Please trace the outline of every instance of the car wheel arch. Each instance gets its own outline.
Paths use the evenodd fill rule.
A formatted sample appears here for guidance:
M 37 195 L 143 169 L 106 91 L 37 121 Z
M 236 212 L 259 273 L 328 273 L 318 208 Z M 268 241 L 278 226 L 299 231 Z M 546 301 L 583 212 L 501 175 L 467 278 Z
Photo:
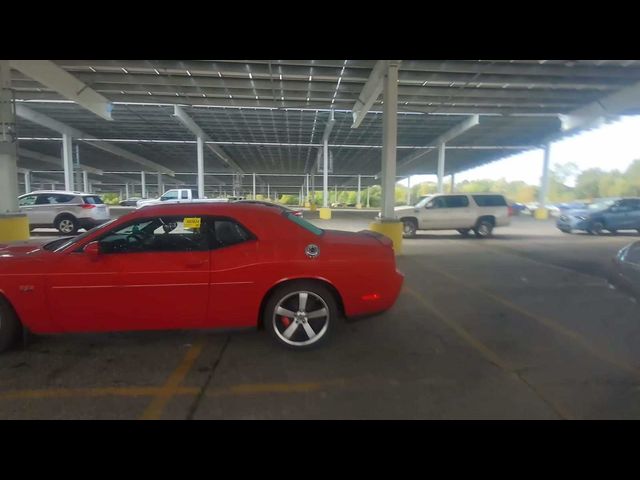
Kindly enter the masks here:
M 258 313 L 257 322 L 257 329 L 264 329 L 263 320 L 263 316 L 264 310 L 269 299 L 275 290 L 279 288 L 292 283 L 304 281 L 316 283 L 325 287 L 332 293 L 337 304 L 340 314 L 345 315 L 345 311 L 343 299 L 338 290 L 330 281 L 324 278 L 303 276 L 299 277 L 282 279 L 271 286 L 264 294 L 261 301 Z
M 59 220 L 66 217 L 71 218 L 75 221 L 77 222 L 78 220 L 76 216 L 69 212 L 61 212 L 54 218 L 53 223 L 55 226 Z
M 496 223 L 496 217 L 492 215 L 485 215 L 478 217 L 475 224 L 476 226 L 480 224 L 480 222 L 485 221 L 485 220 L 491 222 L 494 227 L 495 227 Z

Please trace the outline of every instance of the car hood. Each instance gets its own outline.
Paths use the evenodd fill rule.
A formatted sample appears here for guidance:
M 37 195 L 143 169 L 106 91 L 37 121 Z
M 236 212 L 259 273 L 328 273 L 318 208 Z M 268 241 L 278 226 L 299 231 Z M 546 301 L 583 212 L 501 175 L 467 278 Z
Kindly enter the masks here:
M 42 247 L 46 244 L 51 242 L 56 239 L 48 238 L 43 238 L 41 239 L 36 239 L 27 241 L 8 244 L 0 244 L 0 261 L 4 258 L 21 257 L 35 255 L 45 251 Z
M 354 232 L 338 230 L 324 230 L 323 238 L 324 242 L 336 245 L 376 246 L 383 245 L 391 245 L 391 241 L 385 236 L 369 230 L 363 230 L 358 232 Z
M 394 210 L 397 214 L 406 213 L 412 212 L 416 210 L 416 207 L 414 206 L 398 206 L 400 207 L 395 207 Z
M 604 210 L 600 210 L 578 209 L 570 209 L 563 212 L 564 215 L 578 216 L 582 216 L 586 217 L 602 211 Z

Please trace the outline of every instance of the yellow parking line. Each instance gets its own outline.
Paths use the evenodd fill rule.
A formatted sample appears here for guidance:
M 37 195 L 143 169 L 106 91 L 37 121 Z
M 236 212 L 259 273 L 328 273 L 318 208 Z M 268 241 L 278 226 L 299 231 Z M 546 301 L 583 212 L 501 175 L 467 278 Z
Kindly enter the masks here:
M 482 288 L 472 285 L 445 271 L 439 269 L 430 265 L 428 268 L 434 272 L 447 278 L 471 290 L 479 292 L 493 300 L 528 318 L 532 319 L 550 329 L 572 340 L 598 359 L 611 364 L 640 378 L 640 369 L 624 361 L 614 357 L 604 350 L 597 347 L 579 333 L 560 324 L 546 317 L 532 313 L 522 308 L 508 300 L 494 293 Z
M 159 395 L 163 391 L 163 387 L 97 387 L 95 388 L 60 388 L 21 390 L 0 392 L 0 400 L 31 399 L 50 399 L 63 398 L 86 397 L 96 397 L 111 396 L 130 397 L 153 396 Z M 196 395 L 200 389 L 193 387 L 177 387 L 174 392 L 175 395 Z
M 306 393 L 315 392 L 329 386 L 345 385 L 345 380 L 338 379 L 333 381 L 321 382 L 293 383 L 294 384 L 282 383 L 252 384 L 246 384 L 231 386 L 226 388 L 212 389 L 207 393 L 207 396 L 217 397 L 222 396 L 256 395 L 265 394 L 275 394 Z
M 519 374 L 516 369 L 471 334 L 463 327 L 443 313 L 433 305 L 425 299 L 417 292 L 411 288 L 405 285 L 404 290 L 413 297 L 436 317 L 457 334 L 483 357 L 490 362 L 522 382 L 541 398 L 561 419 L 572 419 L 575 417 L 561 406 L 556 403 L 545 396 L 534 386 Z
M 172 373 L 167 380 L 165 384 L 160 390 L 140 418 L 148 420 L 155 419 L 159 419 L 162 415 L 164 409 L 175 393 L 186 376 L 193 366 L 195 362 L 201 354 L 204 347 L 204 339 L 200 339 L 190 347 L 182 361 L 176 369 Z

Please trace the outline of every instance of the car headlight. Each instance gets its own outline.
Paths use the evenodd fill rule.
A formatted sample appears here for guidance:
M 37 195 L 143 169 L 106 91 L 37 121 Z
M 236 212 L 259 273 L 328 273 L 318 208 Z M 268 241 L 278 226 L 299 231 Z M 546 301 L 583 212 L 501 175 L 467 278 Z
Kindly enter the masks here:
M 583 221 L 587 219 L 589 217 L 583 216 L 578 215 L 578 216 L 573 217 L 578 220 Z

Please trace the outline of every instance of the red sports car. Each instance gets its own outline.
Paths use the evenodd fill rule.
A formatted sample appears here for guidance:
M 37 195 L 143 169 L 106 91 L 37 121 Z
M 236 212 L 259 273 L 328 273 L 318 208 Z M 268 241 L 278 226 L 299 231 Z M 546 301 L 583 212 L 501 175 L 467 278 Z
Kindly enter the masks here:
M 130 213 L 76 237 L 0 246 L 0 351 L 10 348 L 25 328 L 34 333 L 95 332 L 136 330 L 265 327 L 280 344 L 299 349 L 315 346 L 326 340 L 339 317 L 355 317 L 384 311 L 395 303 L 404 278 L 397 270 L 391 240 L 370 230 L 357 233 L 321 229 L 287 211 L 266 205 L 234 203 L 195 203 L 152 206 Z

